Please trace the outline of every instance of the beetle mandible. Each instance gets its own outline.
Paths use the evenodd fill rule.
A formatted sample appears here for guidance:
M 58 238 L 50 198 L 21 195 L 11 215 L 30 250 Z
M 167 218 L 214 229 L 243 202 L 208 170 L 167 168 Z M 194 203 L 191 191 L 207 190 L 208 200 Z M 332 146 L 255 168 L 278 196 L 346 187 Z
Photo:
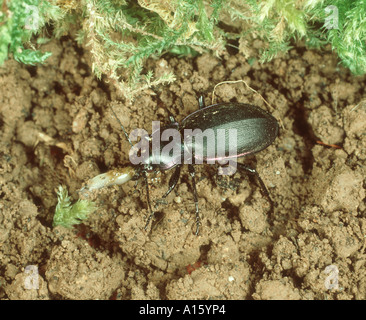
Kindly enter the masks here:
M 195 141 L 184 139 L 183 131 L 189 129 L 193 130 L 197 128 L 201 130 L 212 129 L 215 134 L 215 138 L 217 143 L 219 129 L 235 129 L 236 135 L 236 153 L 233 158 L 235 159 L 256 153 L 266 148 L 273 143 L 278 134 L 279 128 L 277 120 L 266 111 L 254 105 L 239 103 L 222 103 L 206 106 L 202 96 L 198 99 L 199 109 L 184 118 L 180 124 L 170 115 L 170 125 L 165 128 L 174 128 L 178 130 L 183 140 L 179 145 L 181 157 L 189 149 L 191 153 L 191 160 L 198 160 L 197 150 L 208 150 L 207 140 Z M 147 173 L 165 171 L 176 168 L 169 180 L 168 188 L 161 200 L 168 196 L 176 186 L 179 180 L 182 166 L 182 162 L 172 161 L 171 157 L 165 157 L 150 153 L 147 159 L 137 164 L 127 166 L 117 170 L 112 170 L 92 178 L 80 191 L 97 189 L 113 185 L 119 185 L 131 180 L 143 179 L 145 183 L 148 208 L 150 213 L 145 226 L 145 231 L 154 215 L 150 199 Z M 194 163 L 188 163 L 188 169 L 192 182 L 191 186 L 195 204 L 196 236 L 199 232 L 200 220 Z M 272 210 L 273 204 L 267 188 L 256 170 L 241 163 L 235 162 L 238 169 L 256 177 L 260 184 L 262 191 L 269 200 Z M 222 160 L 228 160 L 229 156 L 224 156 L 219 159 L 217 156 L 210 156 L 206 154 L 201 160 L 209 161 Z M 133 147 L 131 140 L 125 129 L 112 108 L 113 113 L 120 125 L 129 143 Z M 161 143 L 159 152 L 168 144 Z M 225 147 L 225 153 L 229 149 Z

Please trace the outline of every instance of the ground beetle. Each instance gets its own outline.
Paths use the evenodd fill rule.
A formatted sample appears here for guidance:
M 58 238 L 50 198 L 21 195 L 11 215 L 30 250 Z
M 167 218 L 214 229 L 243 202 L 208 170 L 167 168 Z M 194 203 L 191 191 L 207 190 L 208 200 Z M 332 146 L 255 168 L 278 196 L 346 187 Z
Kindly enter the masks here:
M 175 121 L 171 116 L 169 128 L 176 128 L 180 133 L 183 139 L 180 143 L 181 156 L 187 148 L 191 150 L 191 156 L 193 160 L 197 160 L 196 149 L 207 149 L 207 141 L 196 142 L 191 143 L 184 140 L 183 130 L 188 129 L 199 129 L 203 131 L 207 129 L 211 129 L 216 133 L 221 129 L 235 129 L 237 133 L 236 142 L 237 145 L 235 158 L 243 157 L 260 151 L 271 145 L 277 136 L 279 128 L 277 120 L 269 113 L 254 105 L 239 103 L 221 103 L 208 106 L 205 106 L 203 97 L 199 97 L 199 110 L 192 113 L 182 120 L 180 124 Z M 108 186 L 118 184 L 122 184 L 130 180 L 136 180 L 142 177 L 146 185 L 147 201 L 150 213 L 146 223 L 145 229 L 147 229 L 150 221 L 154 216 L 149 195 L 148 178 L 147 174 L 154 171 L 156 172 L 169 170 L 175 167 L 175 169 L 169 181 L 169 186 L 167 192 L 163 195 L 162 199 L 166 198 L 175 187 L 179 181 L 182 163 L 178 163 L 169 159 L 162 157 L 158 159 L 151 154 L 147 160 L 141 163 L 135 165 L 131 165 L 118 170 L 113 170 L 95 177 L 89 181 L 81 191 L 97 189 Z M 195 161 L 188 165 L 188 169 L 192 180 L 192 189 L 195 205 L 196 227 L 196 234 L 199 234 L 200 219 L 199 214 L 198 199 L 195 180 L 195 171 L 194 167 Z M 271 205 L 271 210 L 273 207 L 273 203 L 265 186 L 257 171 L 243 164 L 235 162 L 238 170 L 256 176 L 263 192 L 269 200 Z M 112 111 L 117 119 L 129 143 L 133 146 L 128 134 L 112 108 Z M 205 156 L 203 160 L 209 161 L 220 160 L 216 157 Z M 161 151 L 167 143 L 160 144 Z M 224 160 L 229 157 L 220 157 Z M 229 146 L 226 142 L 225 146 Z

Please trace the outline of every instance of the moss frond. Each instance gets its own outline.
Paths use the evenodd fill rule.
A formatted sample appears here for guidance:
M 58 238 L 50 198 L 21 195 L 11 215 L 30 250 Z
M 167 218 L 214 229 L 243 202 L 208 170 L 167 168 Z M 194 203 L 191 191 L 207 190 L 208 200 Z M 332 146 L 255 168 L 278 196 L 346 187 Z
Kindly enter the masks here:
M 71 228 L 75 225 L 81 223 L 88 218 L 88 217 L 96 208 L 94 202 L 79 199 L 76 203 L 72 204 L 71 200 L 68 194 L 67 188 L 63 186 L 59 186 L 57 193 L 58 203 L 57 203 L 53 220 L 53 227 L 60 225 L 66 228 Z
M 48 24 L 52 24 L 55 38 L 68 33 L 90 50 L 92 59 L 92 69 L 98 78 L 104 76 L 118 88 L 123 95 L 130 99 L 146 88 L 174 81 L 175 77 L 171 72 L 155 78 L 145 67 L 147 58 L 158 57 L 166 53 L 181 55 L 194 55 L 208 51 L 217 56 L 225 52 L 225 44 L 227 40 L 240 39 L 247 49 L 253 41 L 259 38 L 265 42 L 261 51 L 247 50 L 244 54 L 249 59 L 249 54 L 259 54 L 260 62 L 268 61 L 281 52 L 287 51 L 296 40 L 304 40 L 308 46 L 320 48 L 328 43 L 337 52 L 342 62 L 356 74 L 366 73 L 366 8 L 364 0 L 345 1 L 341 0 L 206 0 L 139 0 L 135 1 L 119 0 L 11 0 L 0 0 L 0 65 L 11 54 L 17 61 L 29 64 L 42 63 L 50 54 L 37 50 L 37 45 L 45 41 L 40 40 L 42 29 Z M 327 28 L 327 21 L 332 14 L 336 19 L 336 27 Z M 235 24 L 228 33 L 224 23 L 231 25 L 234 20 Z
M 42 63 L 52 54 L 49 52 L 42 52 L 35 49 L 35 44 L 31 42 L 33 36 L 38 35 L 40 31 L 45 25 L 49 21 L 53 19 L 58 19 L 60 12 L 59 8 L 53 5 L 49 2 L 45 0 L 27 0 L 23 1 L 17 0 L 8 1 L 4 0 L 0 0 L 1 11 L 0 18 L 0 65 L 12 54 L 14 59 L 25 64 L 33 65 L 38 63 Z

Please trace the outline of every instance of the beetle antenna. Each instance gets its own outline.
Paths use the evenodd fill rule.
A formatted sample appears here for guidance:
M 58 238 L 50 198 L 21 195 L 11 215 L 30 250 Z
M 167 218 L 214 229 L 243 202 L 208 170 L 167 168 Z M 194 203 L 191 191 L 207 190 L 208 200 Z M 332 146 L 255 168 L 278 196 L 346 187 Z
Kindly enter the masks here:
M 130 139 L 128 134 L 120 120 L 117 116 L 114 110 L 112 105 L 111 106 L 110 105 L 112 112 L 119 123 L 122 129 L 122 130 L 124 133 L 128 142 L 129 142 L 132 147 L 133 147 L 133 145 Z

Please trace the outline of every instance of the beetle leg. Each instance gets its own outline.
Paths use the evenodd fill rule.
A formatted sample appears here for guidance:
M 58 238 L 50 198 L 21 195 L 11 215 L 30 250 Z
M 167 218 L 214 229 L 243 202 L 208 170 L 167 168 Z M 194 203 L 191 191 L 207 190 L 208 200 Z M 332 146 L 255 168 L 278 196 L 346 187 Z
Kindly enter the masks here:
M 241 163 L 237 163 L 239 170 L 245 171 L 246 172 L 252 175 L 256 176 L 256 177 L 260 184 L 262 190 L 265 195 L 269 200 L 271 208 L 271 211 L 273 211 L 274 204 L 265 185 L 263 181 L 256 170 L 245 165 Z
M 152 210 L 150 198 L 149 189 L 148 181 L 146 172 L 144 172 L 143 176 L 146 187 L 147 200 L 148 206 L 150 213 L 150 215 L 148 216 L 146 224 L 144 229 L 147 230 L 149 224 L 151 220 L 154 216 L 154 211 Z
M 175 170 L 171 176 L 169 180 L 169 187 L 165 194 L 163 195 L 161 199 L 155 200 L 155 205 L 154 209 L 156 210 L 159 204 L 165 203 L 164 200 L 174 189 L 179 181 L 181 169 L 181 165 L 178 165 Z
M 176 186 L 179 180 L 180 175 L 181 171 L 181 165 L 178 165 L 176 168 L 169 181 L 169 187 L 167 191 L 162 197 L 162 199 L 165 199 L 171 192 Z
M 195 213 L 196 215 L 196 233 L 194 234 L 198 235 L 199 233 L 199 226 L 201 225 L 200 220 L 199 212 L 198 199 L 196 184 L 195 179 L 195 170 L 193 165 L 189 164 L 188 167 L 189 173 L 191 177 L 192 183 L 192 188 L 194 199 L 196 211 Z

